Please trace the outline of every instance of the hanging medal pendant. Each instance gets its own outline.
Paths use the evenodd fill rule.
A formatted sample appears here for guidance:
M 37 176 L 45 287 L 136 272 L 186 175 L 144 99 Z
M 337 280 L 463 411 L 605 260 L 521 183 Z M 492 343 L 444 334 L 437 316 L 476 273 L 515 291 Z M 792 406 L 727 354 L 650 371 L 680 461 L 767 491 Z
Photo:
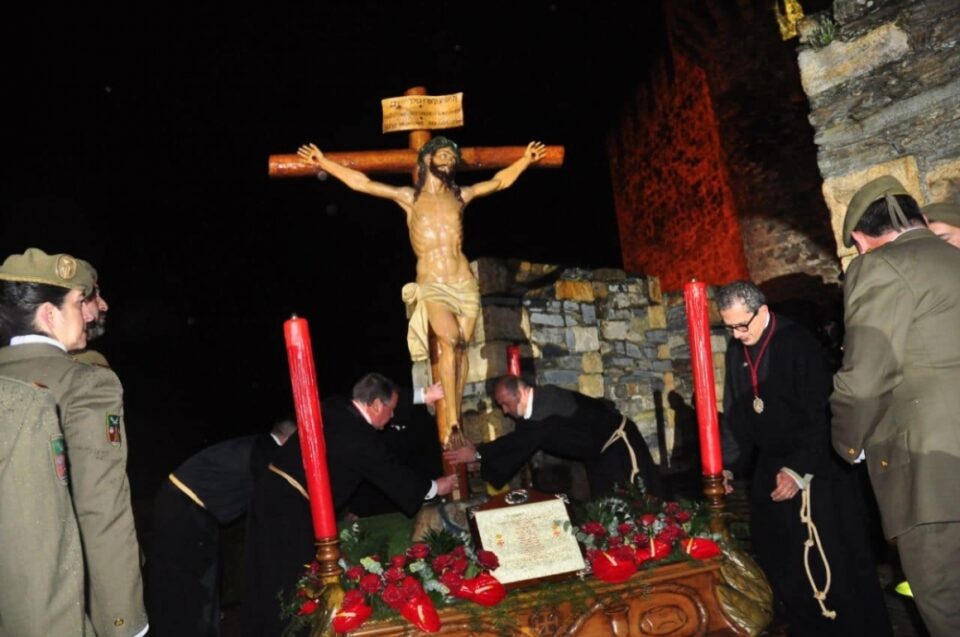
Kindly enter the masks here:
M 759 396 L 755 396 L 753 403 L 753 407 L 754 411 L 758 414 L 762 413 L 764 409 L 764 402 Z

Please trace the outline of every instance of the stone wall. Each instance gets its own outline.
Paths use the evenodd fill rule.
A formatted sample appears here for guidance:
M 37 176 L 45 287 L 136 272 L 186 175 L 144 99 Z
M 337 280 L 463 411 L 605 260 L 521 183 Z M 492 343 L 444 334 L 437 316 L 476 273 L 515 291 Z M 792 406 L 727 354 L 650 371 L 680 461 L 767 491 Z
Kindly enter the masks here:
M 520 343 L 523 374 L 526 378 L 610 400 L 637 425 L 665 476 L 697 471 L 699 456 L 693 402 L 693 383 L 684 303 L 682 293 L 662 294 L 658 277 L 630 276 L 621 270 L 606 269 L 590 270 L 482 258 L 472 264 L 480 282 L 482 313 L 469 355 L 471 367 L 464 399 L 464 426 L 467 437 L 477 442 L 488 441 L 512 430 L 512 421 L 504 417 L 490 397 L 489 381 L 506 373 L 506 345 Z M 723 359 L 726 343 L 722 329 L 712 335 L 718 408 L 722 399 Z M 711 324 L 719 324 L 720 318 L 711 302 Z M 541 466 L 551 459 L 537 458 Z
M 810 104 L 824 197 L 830 210 L 840 256 L 847 262 L 854 252 L 843 247 L 839 239 L 843 216 L 850 198 L 863 183 L 886 173 L 898 177 L 921 204 L 960 199 L 960 4 L 953 0 L 834 0 L 832 12 L 810 15 L 801 25 L 801 42 L 798 56 L 802 82 Z

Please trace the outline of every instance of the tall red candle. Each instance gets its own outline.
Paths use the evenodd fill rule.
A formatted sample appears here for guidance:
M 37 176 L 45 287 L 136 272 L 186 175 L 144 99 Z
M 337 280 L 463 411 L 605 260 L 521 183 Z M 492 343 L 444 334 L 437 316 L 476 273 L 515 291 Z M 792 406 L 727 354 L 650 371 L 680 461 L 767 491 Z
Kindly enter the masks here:
M 710 331 L 706 284 L 694 280 L 684 286 L 684 290 L 694 382 L 696 409 L 699 429 L 702 469 L 703 475 L 714 475 L 722 473 L 722 454 L 719 435 L 712 354 L 710 344 Z
M 506 346 L 507 362 L 507 374 L 514 377 L 518 377 L 521 375 L 520 356 L 520 345 L 512 344 Z
M 318 540 L 338 537 L 327 463 L 322 420 L 308 322 L 295 316 L 284 323 L 284 329 L 301 449 L 306 476 L 315 536 Z

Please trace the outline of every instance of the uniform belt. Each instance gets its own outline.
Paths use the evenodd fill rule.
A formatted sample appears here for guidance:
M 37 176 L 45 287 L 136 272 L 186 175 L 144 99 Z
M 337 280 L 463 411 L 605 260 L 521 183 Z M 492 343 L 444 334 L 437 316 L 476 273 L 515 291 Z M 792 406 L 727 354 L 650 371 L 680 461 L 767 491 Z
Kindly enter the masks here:
M 172 484 L 175 486 L 189 498 L 199 506 L 204 509 L 207 509 L 204 503 L 196 493 L 178 479 L 172 472 L 168 477 Z
M 287 473 L 277 467 L 272 462 L 268 466 L 268 470 L 276 474 L 285 480 L 305 498 L 309 501 L 309 496 L 307 491 L 297 480 Z
M 625 415 L 623 416 L 620 425 L 613 433 L 601 449 L 601 453 L 604 453 L 608 447 L 618 440 L 623 440 L 628 451 L 632 467 L 629 480 L 632 485 L 635 476 L 639 473 L 639 469 L 636 455 L 634 450 L 628 439 L 625 429 L 628 421 Z

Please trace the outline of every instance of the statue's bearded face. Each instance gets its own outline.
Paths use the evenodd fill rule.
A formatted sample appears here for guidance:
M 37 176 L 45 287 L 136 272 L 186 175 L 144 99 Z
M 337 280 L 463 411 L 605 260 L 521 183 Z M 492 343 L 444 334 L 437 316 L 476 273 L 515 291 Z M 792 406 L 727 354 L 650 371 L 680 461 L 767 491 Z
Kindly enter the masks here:
M 457 157 L 453 150 L 448 148 L 440 148 L 430 156 L 429 169 L 432 174 L 439 179 L 448 183 L 452 182 L 456 172 L 457 162 Z

